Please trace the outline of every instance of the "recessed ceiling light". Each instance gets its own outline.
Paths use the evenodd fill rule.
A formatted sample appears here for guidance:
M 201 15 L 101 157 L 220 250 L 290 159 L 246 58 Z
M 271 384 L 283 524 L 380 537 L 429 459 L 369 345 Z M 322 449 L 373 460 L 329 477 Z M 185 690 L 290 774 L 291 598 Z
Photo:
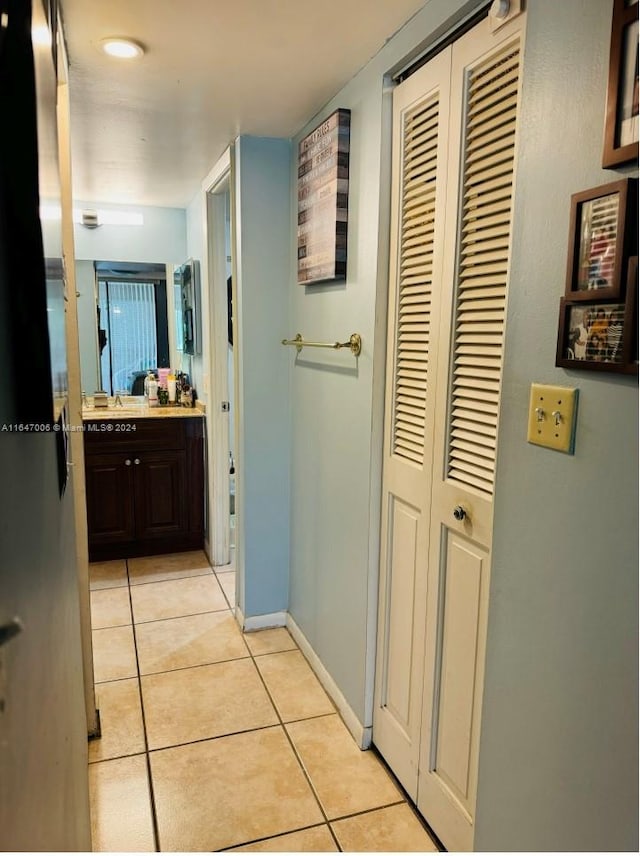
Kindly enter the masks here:
M 130 59 L 141 57 L 144 53 L 144 48 L 138 43 L 128 38 L 116 37 L 110 37 L 102 40 L 101 43 L 102 50 L 110 56 L 117 58 Z

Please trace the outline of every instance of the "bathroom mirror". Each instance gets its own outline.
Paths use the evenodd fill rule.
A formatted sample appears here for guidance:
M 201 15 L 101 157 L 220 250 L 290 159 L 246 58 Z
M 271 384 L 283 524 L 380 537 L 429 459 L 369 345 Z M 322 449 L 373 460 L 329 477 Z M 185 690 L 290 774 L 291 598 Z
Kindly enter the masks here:
M 174 284 L 165 264 L 78 260 L 76 264 L 80 355 L 83 390 L 89 393 L 102 388 L 111 396 L 119 390 L 141 395 L 144 376 L 149 368 L 155 369 L 159 366 L 178 367 L 180 342 L 177 334 L 182 328 L 182 316 L 175 310 Z

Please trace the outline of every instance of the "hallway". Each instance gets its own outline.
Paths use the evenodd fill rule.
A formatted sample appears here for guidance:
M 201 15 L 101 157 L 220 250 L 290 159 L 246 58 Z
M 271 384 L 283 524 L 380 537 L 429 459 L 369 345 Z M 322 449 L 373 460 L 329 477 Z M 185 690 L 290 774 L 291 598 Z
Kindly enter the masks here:
M 91 604 L 97 701 L 103 737 L 88 744 L 93 851 L 196 851 L 237 850 L 311 852 L 434 851 L 438 850 L 397 785 L 373 752 L 360 751 L 286 628 L 279 628 L 241 634 L 233 615 L 235 570 L 229 565 L 214 573 L 202 551 L 91 564 Z

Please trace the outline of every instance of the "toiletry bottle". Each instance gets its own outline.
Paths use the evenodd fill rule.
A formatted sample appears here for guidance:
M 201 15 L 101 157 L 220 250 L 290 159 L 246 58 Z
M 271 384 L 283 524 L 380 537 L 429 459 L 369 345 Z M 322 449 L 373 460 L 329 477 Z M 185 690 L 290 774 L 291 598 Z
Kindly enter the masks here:
M 158 368 L 158 383 L 159 387 L 167 388 L 167 383 L 170 370 L 169 368 Z
M 147 403 L 149 399 L 149 385 L 150 381 L 155 379 L 153 373 L 149 370 L 145 378 L 144 383 L 144 396 Z
M 159 403 L 158 394 L 158 384 L 154 376 L 152 375 L 149 380 L 148 389 L 148 407 L 157 407 Z
M 176 379 L 175 375 L 169 373 L 167 381 L 167 385 L 169 396 L 169 404 L 176 404 Z

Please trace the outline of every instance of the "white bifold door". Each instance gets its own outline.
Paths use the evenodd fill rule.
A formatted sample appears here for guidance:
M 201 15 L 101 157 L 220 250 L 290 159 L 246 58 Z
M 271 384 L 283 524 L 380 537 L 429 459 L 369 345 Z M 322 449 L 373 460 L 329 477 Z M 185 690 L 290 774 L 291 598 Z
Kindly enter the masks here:
M 394 90 L 392 219 L 378 639 L 373 740 L 428 822 L 449 850 L 472 850 L 490 569 L 495 463 L 510 245 L 523 14 L 492 35 L 484 19 Z

